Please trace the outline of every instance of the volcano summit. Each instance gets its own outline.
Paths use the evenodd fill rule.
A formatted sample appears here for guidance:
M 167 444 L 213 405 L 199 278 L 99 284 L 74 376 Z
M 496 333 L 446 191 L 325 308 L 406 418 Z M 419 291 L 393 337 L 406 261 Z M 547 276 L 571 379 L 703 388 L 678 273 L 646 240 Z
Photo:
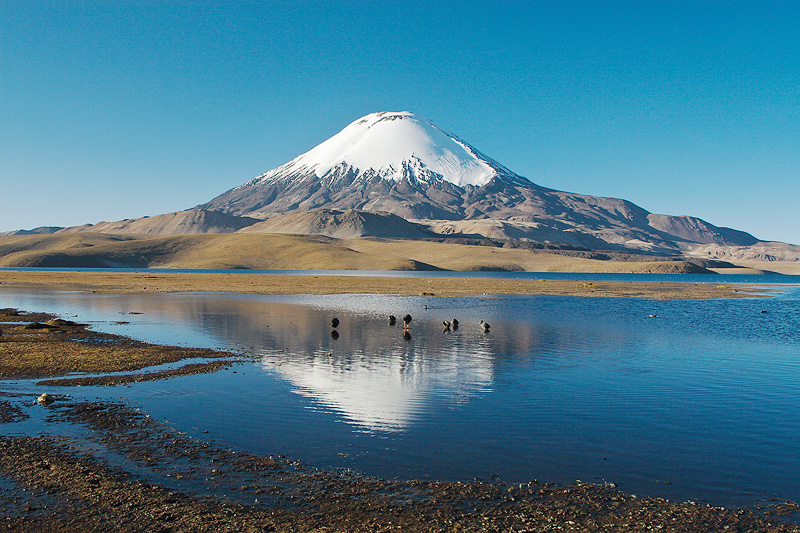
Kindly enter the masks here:
M 227 192 L 201 207 L 237 215 L 264 217 L 300 209 L 320 208 L 359 209 L 370 211 L 388 211 L 404 217 L 458 219 L 475 217 L 463 207 L 465 193 L 495 182 L 511 186 L 533 186 L 528 180 L 517 175 L 458 138 L 410 112 L 379 112 L 360 118 L 326 141 L 289 162 Z

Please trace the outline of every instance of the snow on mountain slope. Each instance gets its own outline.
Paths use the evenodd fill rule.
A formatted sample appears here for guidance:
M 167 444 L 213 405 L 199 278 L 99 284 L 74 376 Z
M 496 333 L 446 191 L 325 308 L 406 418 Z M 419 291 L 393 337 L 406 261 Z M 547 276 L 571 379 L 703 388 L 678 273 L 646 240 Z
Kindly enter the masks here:
M 469 185 L 482 186 L 495 177 L 500 176 L 515 180 L 523 179 L 451 134 L 442 130 L 430 122 L 409 112 L 379 112 L 370 114 L 355 121 L 334 136 L 289 162 L 258 177 L 251 183 L 265 183 L 290 174 L 313 172 L 317 178 L 322 178 L 336 169 L 340 165 L 345 164 L 356 172 L 376 174 L 383 178 L 398 181 L 410 176 L 419 180 L 430 181 L 441 179 L 461 187 Z
M 540 188 L 480 152 L 454 135 L 409 112 L 379 112 L 360 118 L 320 145 L 288 162 L 220 195 L 199 207 L 231 214 L 267 218 L 292 211 L 322 208 L 388 211 L 404 217 L 438 219 L 458 219 L 468 217 L 464 195 L 470 191 L 483 189 L 493 184 L 500 187 Z

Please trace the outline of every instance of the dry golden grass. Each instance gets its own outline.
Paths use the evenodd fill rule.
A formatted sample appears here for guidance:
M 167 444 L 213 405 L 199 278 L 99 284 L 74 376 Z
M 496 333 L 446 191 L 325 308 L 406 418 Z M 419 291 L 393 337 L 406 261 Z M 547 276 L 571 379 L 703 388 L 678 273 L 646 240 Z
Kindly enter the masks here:
M 90 290 L 100 293 L 134 293 L 204 291 L 255 294 L 383 294 L 416 295 L 424 293 L 440 296 L 469 296 L 487 294 L 529 294 L 604 297 L 637 297 L 658 299 L 715 298 L 735 298 L 766 294 L 768 289 L 732 285 L 648 282 L 605 282 L 555 281 L 490 278 L 440 278 L 344 276 L 282 275 L 211 273 L 178 273 L 144 272 L 140 273 L 29 271 L 0 271 L 0 291 L 5 284 L 32 289 L 41 288 Z
M 303 236 L 268 234 L 214 234 L 137 238 L 86 233 L 78 234 L 0 237 L 0 267 L 141 267 L 283 269 L 405 270 L 489 270 L 587 272 L 680 272 L 684 265 L 679 262 L 622 262 L 590 260 L 536 251 L 421 241 L 359 238 L 343 240 L 320 236 Z

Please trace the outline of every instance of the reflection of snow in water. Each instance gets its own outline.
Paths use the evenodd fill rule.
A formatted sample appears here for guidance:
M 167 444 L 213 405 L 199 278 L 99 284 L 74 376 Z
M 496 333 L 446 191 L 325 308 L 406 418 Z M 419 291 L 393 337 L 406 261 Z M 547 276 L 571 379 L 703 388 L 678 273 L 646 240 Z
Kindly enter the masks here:
M 490 355 L 473 349 L 466 358 L 459 346 L 433 359 L 411 355 L 395 348 L 390 354 L 377 357 L 360 356 L 355 359 L 345 360 L 328 353 L 316 353 L 309 359 L 293 358 L 282 352 L 261 352 L 263 367 L 277 373 L 296 387 L 295 392 L 310 398 L 339 413 L 347 420 L 368 431 L 394 432 L 403 430 L 427 409 L 426 402 L 443 401 L 457 403 L 474 394 L 491 386 L 493 373 Z

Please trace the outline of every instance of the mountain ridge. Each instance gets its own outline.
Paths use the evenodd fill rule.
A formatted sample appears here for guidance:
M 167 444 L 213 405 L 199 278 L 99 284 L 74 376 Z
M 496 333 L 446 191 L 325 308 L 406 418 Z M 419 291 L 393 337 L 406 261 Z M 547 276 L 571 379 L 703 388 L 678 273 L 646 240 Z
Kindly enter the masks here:
M 216 197 L 198 208 L 215 210 L 233 215 L 268 219 L 296 211 L 323 209 L 386 212 L 411 220 L 463 221 L 492 219 L 527 225 L 523 239 L 570 244 L 581 243 L 595 248 L 626 249 L 663 254 L 681 255 L 694 245 L 747 246 L 760 241 L 743 231 L 719 227 L 697 218 L 654 214 L 624 199 L 586 195 L 546 188 L 516 174 L 454 135 L 409 112 L 382 112 L 368 115 L 353 122 L 332 137 L 296 158 Z
M 59 229 L 53 233 L 59 234 L 70 233 L 103 233 L 129 235 L 146 235 L 150 236 L 192 234 L 221 233 L 231 233 L 260 221 L 260 219 L 231 215 L 217 211 L 194 208 L 187 210 L 134 219 L 126 219 L 115 222 L 102 222 Z

